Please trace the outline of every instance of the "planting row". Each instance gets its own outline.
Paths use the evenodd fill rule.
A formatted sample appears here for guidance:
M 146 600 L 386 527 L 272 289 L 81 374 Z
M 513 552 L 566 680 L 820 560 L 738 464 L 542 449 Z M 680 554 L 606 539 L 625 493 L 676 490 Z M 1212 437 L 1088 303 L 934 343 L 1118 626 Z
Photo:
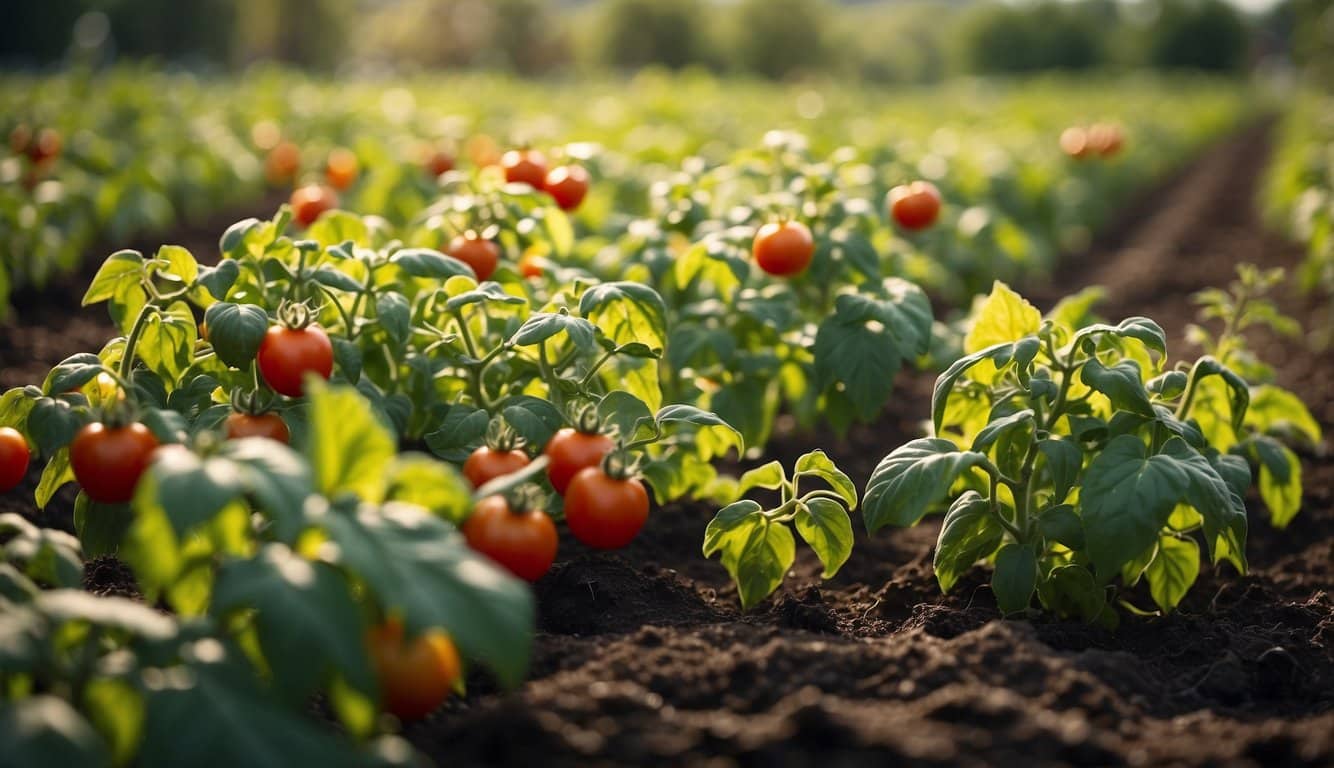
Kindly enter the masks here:
M 1334 292 L 1334 99 L 1317 92 L 1304 92 L 1294 100 L 1283 122 L 1278 149 L 1269 169 L 1263 200 L 1273 222 L 1308 247 L 1308 255 L 1300 274 L 1302 284 L 1309 290 L 1317 290 L 1327 295 Z M 1332 329 L 1317 329 L 1326 343 L 1330 341 Z
M 507 148 L 529 144 L 546 151 L 554 168 L 574 163 L 598 181 L 574 223 L 582 262 L 619 238 L 635 218 L 652 217 L 689 236 L 706 219 L 732 220 L 762 214 L 765 194 L 794 179 L 778 177 L 773 162 L 792 158 L 790 142 L 780 133 L 758 150 L 763 125 L 799 129 L 814 158 L 835 160 L 841 175 L 822 163 L 813 177 L 875 200 L 906 178 L 927 177 L 950 199 L 969 204 L 949 211 L 947 234 L 895 246 L 911 259 L 913 275 L 960 301 L 989 280 L 988 261 L 999 274 L 1045 268 L 1059 249 L 1078 248 L 1113 206 L 1235 121 L 1243 106 L 1235 87 L 1203 81 L 1142 80 L 1091 88 L 1076 82 L 960 84 L 892 97 L 855 87 L 726 86 L 709 77 L 640 76 L 629 89 L 622 84 L 536 84 L 483 76 L 425 78 L 389 88 L 378 82 L 326 82 L 280 71 L 251 73 L 244 81 L 211 81 L 135 68 L 100 74 L 0 77 L 1 127 L 10 140 L 0 164 L 0 244 L 6 256 L 0 280 L 0 307 L 14 289 L 47 284 L 52 276 L 75 268 L 94 242 L 124 243 L 126 238 L 260 200 L 266 193 L 306 188 L 292 200 L 299 207 L 336 201 L 346 209 L 383 216 L 397 225 L 420 220 L 438 195 L 436 177 L 455 168 L 470 173 L 499 163 Z M 959 262 L 952 258 L 963 242 L 977 255 Z M 747 215 L 727 210 L 734 205 L 755 209 Z M 1099 156 L 1116 154 L 1115 163 L 1095 162 Z M 484 106 L 471 94 L 490 93 Z M 1136 150 L 1119 152 L 1125 138 Z

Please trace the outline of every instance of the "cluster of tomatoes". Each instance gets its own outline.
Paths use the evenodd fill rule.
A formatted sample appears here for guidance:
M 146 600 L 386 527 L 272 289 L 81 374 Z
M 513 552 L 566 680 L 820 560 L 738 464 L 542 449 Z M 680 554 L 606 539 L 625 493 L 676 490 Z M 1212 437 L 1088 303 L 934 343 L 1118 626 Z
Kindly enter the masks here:
M 26 157 L 30 162 L 21 181 L 30 191 L 37 183 L 49 170 L 61 153 L 63 146 L 63 138 L 55 128 L 45 127 L 35 131 L 26 123 L 19 123 L 9 133 L 9 147 L 14 155 Z
M 584 422 L 577 427 L 565 427 L 552 436 L 542 451 L 547 460 L 546 475 L 553 489 L 564 497 L 564 517 L 571 534 L 580 542 L 595 549 L 618 549 L 630 543 L 642 528 L 649 514 L 649 499 L 642 481 L 632 475 L 609 436 L 598 431 L 596 424 Z M 553 521 L 529 496 L 496 494 L 479 500 L 462 528 L 470 547 L 494 560 L 515 575 L 531 582 L 543 577 L 555 560 L 559 539 Z M 478 489 L 492 481 L 521 470 L 532 461 L 525 451 L 510 444 L 480 446 L 466 460 L 462 473 Z
M 1109 158 L 1118 154 L 1124 146 L 1124 134 L 1119 125 L 1108 123 L 1097 123 L 1090 126 L 1072 126 L 1064 130 L 1059 139 L 1061 150 L 1068 156 L 1075 159 L 1082 159 L 1095 156 Z
M 764 224 L 757 232 L 752 245 L 752 254 L 758 266 L 768 274 L 785 277 L 800 274 L 808 267 L 815 253 L 815 243 L 810 229 L 802 222 L 784 218 Z M 889 214 L 901 229 L 912 232 L 924 230 L 933 225 L 937 219 L 942 205 L 942 197 L 933 183 L 922 180 L 893 187 L 886 196 L 886 207 Z

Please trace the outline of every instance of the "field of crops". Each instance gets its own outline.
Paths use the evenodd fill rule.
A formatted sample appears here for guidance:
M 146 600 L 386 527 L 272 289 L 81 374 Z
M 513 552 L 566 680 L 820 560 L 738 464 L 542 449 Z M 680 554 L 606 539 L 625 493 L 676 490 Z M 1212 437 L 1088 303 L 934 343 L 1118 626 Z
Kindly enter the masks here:
M 1334 474 L 1323 432 L 1334 423 L 1330 296 L 1334 291 L 1334 113 L 1319 95 L 1276 101 L 1237 83 L 1194 77 L 962 80 L 919 91 L 822 84 L 779 85 L 647 72 L 628 80 L 524 81 L 488 75 L 333 81 L 271 69 L 228 80 L 123 67 L 94 75 L 0 76 L 0 308 L 0 685 L 0 751 L 22 765 L 683 764 L 1042 763 L 1329 764 L 1334 754 Z

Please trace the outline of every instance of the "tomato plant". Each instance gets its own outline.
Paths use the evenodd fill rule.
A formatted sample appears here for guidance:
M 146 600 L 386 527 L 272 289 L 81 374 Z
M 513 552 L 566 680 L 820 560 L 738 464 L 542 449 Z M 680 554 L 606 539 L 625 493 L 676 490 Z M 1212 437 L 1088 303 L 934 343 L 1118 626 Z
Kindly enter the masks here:
M 458 653 L 447 634 L 436 630 L 428 630 L 414 639 L 405 638 L 402 620 L 391 618 L 367 632 L 367 643 L 378 680 L 382 705 L 386 711 L 404 720 L 419 719 L 429 714 L 447 698 L 460 679 L 462 669 Z
M 1173 610 L 1198 576 L 1200 538 L 1215 562 L 1227 561 L 1244 574 L 1247 519 L 1242 498 L 1252 479 L 1245 460 L 1230 453 L 1203 417 L 1217 413 L 1234 428 L 1244 425 L 1251 392 L 1239 374 L 1208 355 L 1189 365 L 1164 370 L 1165 334 L 1152 320 L 1135 316 L 1115 325 L 1085 322 L 1079 301 L 1059 305 L 1047 317 L 999 282 L 975 315 L 961 357 L 938 378 L 932 400 L 934 436 L 915 440 L 890 453 L 875 469 L 864 493 L 864 518 L 870 532 L 887 525 L 912 525 L 946 499 L 950 502 L 937 544 L 933 566 L 944 591 L 979 559 L 995 562 L 991 583 L 999 608 L 1006 614 L 1028 611 L 1035 596 L 1047 611 L 1115 625 L 1115 579 L 1128 588 L 1143 579 L 1160 611 Z M 1207 410 L 1200 407 L 1200 393 L 1220 382 L 1221 400 Z

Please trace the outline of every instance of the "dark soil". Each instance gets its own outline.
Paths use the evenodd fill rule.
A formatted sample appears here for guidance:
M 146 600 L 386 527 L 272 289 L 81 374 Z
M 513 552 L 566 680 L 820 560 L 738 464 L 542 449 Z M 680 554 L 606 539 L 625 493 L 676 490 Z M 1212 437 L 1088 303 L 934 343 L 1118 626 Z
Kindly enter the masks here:
M 783 766 L 922 765 L 1332 765 L 1334 752 L 1334 460 L 1308 452 L 1303 458 L 1308 503 L 1286 531 L 1274 531 L 1253 498 L 1248 576 L 1206 568 L 1179 612 L 1166 618 L 1125 618 L 1116 633 L 1071 622 L 1000 620 L 980 567 L 942 596 L 929 567 L 938 522 L 859 537 L 853 557 L 836 578 L 822 583 L 814 556 L 802 550 L 786 583 L 771 600 L 744 614 L 722 565 L 699 556 L 703 530 L 715 509 L 705 504 L 677 504 L 655 509 L 644 533 L 617 555 L 592 554 L 564 540 L 564 561 L 536 586 L 540 627 L 529 681 L 515 693 L 501 693 L 480 672 L 469 680 L 470 695 L 406 730 L 406 736 L 439 765 L 607 766 L 638 765 Z M 1264 230 L 1250 199 L 1268 154 L 1270 130 L 1260 125 L 1216 147 L 1172 183 L 1150 194 L 1091 252 L 1069 262 L 1052 284 L 1027 291 L 1045 309 L 1057 296 L 1095 282 L 1110 289 L 1105 316 L 1150 315 L 1168 330 L 1178 357 L 1195 355 L 1180 339 L 1193 314 L 1192 291 L 1229 281 L 1236 263 L 1293 266 L 1301 250 Z M 782 431 L 766 456 L 788 462 L 812 447 L 824 447 L 861 487 L 877 461 L 892 448 L 921 433 L 933 376 L 902 375 L 894 401 L 876 424 L 855 429 L 845 438 Z M 65 353 L 99 347 L 109 330 L 58 298 L 29 312 L 0 339 L 0 385 L 33 381 Z M 1301 393 L 1325 428 L 1334 427 L 1334 354 L 1312 352 L 1299 342 L 1257 336 L 1258 350 L 1277 368 L 1279 383 Z M 114 559 L 90 563 L 87 588 L 101 593 L 132 594 L 133 584 Z M 1282 305 L 1308 327 L 1329 322 L 1326 305 L 1291 293 Z M 0 509 L 32 513 L 30 487 L 0 498 Z M 68 499 L 43 516 L 45 524 L 68 526 Z M 38 342 L 15 342 L 13 334 L 41 334 Z

